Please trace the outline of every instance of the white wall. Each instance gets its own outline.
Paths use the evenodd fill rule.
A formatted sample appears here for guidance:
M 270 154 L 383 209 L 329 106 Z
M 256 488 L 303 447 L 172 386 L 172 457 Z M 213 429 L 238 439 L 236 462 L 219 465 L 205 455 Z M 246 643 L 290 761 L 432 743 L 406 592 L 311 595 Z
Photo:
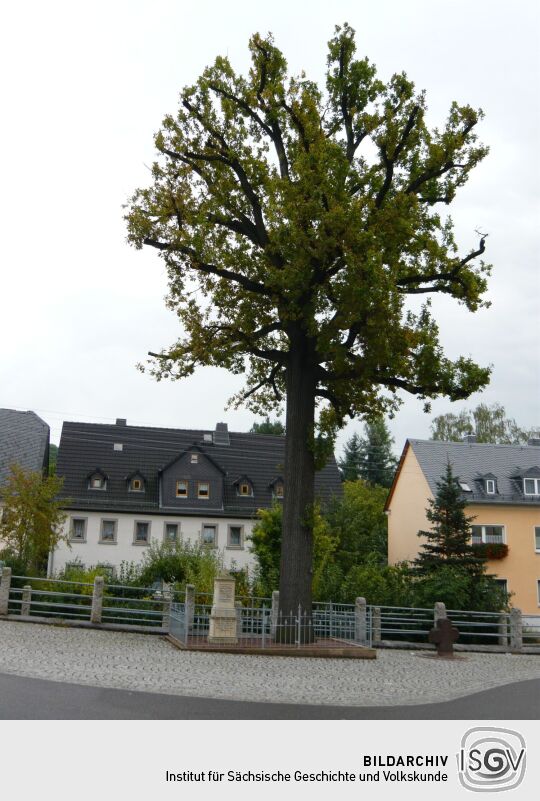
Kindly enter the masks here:
M 217 549 L 223 554 L 225 567 L 230 568 L 234 565 L 237 569 L 245 567 L 254 568 L 255 560 L 249 549 L 249 543 L 245 540 L 251 532 L 255 521 L 250 520 L 229 518 L 185 517 L 174 517 L 144 514 L 134 515 L 130 513 L 76 512 L 69 511 L 64 528 L 66 533 L 70 531 L 72 518 L 86 518 L 86 542 L 70 542 L 70 547 L 65 543 L 60 543 L 49 562 L 49 574 L 61 571 L 67 563 L 79 560 L 87 567 L 101 563 L 118 567 L 122 561 L 133 562 L 141 562 L 147 545 L 134 544 L 134 525 L 136 520 L 150 522 L 150 539 L 154 542 L 162 542 L 164 538 L 165 523 L 178 523 L 180 540 L 194 542 L 200 541 L 203 524 L 217 525 Z M 101 522 L 103 519 L 117 521 L 116 543 L 100 543 Z M 243 526 L 243 547 L 239 549 L 226 547 L 229 525 Z

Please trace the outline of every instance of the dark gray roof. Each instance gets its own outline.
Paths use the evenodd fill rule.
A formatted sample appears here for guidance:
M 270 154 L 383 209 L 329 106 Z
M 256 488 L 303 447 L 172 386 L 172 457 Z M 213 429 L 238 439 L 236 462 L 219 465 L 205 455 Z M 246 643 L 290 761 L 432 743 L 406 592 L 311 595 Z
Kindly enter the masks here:
M 69 500 L 69 508 L 140 512 L 161 511 L 165 514 L 201 515 L 201 509 L 161 509 L 159 502 L 159 475 L 161 470 L 194 445 L 224 472 L 224 501 L 219 516 L 252 517 L 259 508 L 272 505 L 272 482 L 283 470 L 285 438 L 281 436 L 229 432 L 229 444 L 221 444 L 225 438 L 222 430 L 219 444 L 207 440 L 214 432 L 207 430 L 168 429 L 125 425 L 111 425 L 64 422 L 57 460 L 57 473 L 65 479 L 62 494 Z M 316 474 L 316 493 L 323 503 L 342 491 L 338 468 L 333 456 L 324 468 Z M 98 493 L 88 490 L 87 476 L 98 468 L 108 476 L 107 490 Z M 127 477 L 135 472 L 140 472 L 147 478 L 144 495 L 128 492 Z M 240 475 L 248 476 L 253 486 L 253 496 L 238 496 L 234 483 Z M 218 515 L 214 509 L 204 516 Z M 122 446 L 122 450 L 114 450 L 115 443 Z
M 17 464 L 25 470 L 40 471 L 46 472 L 48 467 L 49 427 L 38 415 L 31 411 L 18 411 L 10 409 L 0 409 L 0 487 L 5 483 L 9 473 L 9 469 L 12 464 Z
M 496 504 L 540 505 L 540 497 L 523 495 L 523 474 L 533 475 L 536 467 L 540 473 L 540 447 L 536 445 L 499 445 L 463 442 L 450 442 L 410 439 L 409 442 L 416 456 L 433 494 L 437 493 L 436 483 L 445 472 L 447 461 L 451 463 L 454 475 L 470 487 L 471 491 L 463 494 L 470 502 Z M 496 495 L 487 495 L 485 491 L 485 477 L 496 477 Z

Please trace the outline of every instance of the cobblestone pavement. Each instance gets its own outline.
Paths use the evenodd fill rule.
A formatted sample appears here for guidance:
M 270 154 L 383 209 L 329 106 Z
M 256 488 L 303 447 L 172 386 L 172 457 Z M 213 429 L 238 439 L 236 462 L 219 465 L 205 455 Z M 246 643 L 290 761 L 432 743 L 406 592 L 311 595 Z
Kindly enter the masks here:
M 379 650 L 377 660 L 353 660 L 251 656 L 180 651 L 159 636 L 50 626 L 46 625 L 0 621 L 0 673 L 11 674 L 93 686 L 190 696 L 249 701 L 357 706 L 420 704 L 450 700 L 486 689 L 526 679 L 540 678 L 540 655 L 479 654 L 469 653 L 455 661 L 429 659 L 408 651 Z

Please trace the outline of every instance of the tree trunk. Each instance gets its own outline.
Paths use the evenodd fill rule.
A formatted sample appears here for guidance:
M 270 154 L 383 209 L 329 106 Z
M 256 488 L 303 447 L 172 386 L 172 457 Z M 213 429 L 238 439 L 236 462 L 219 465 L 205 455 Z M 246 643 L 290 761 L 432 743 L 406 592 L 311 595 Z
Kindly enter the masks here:
M 283 514 L 279 600 L 280 614 L 285 618 L 298 614 L 299 606 L 306 617 L 306 626 L 302 625 L 303 631 L 301 641 L 311 641 L 311 635 L 307 633 L 307 628 L 311 629 L 313 534 L 312 514 L 313 510 L 315 469 L 313 447 L 315 404 L 315 365 L 308 338 L 291 343 L 286 379 L 287 399 Z M 289 626 L 283 626 L 281 641 L 291 640 L 293 633 Z

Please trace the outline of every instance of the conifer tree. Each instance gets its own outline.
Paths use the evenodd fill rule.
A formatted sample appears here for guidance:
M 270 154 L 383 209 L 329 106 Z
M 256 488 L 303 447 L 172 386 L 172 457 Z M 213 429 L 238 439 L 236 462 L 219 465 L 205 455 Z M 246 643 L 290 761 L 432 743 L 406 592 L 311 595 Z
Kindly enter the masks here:
M 361 474 L 363 456 L 361 446 L 361 439 L 356 432 L 346 442 L 344 448 L 344 453 L 343 458 L 338 461 L 339 467 L 343 481 L 355 481 L 359 479 Z
M 365 426 L 365 436 L 360 440 L 361 456 L 361 464 L 360 477 L 371 484 L 386 487 L 390 487 L 396 467 L 396 460 L 392 452 L 392 445 L 394 441 L 383 417 L 367 422 Z
M 442 567 L 464 568 L 472 577 L 478 577 L 484 573 L 486 560 L 476 552 L 471 543 L 471 523 L 474 518 L 466 515 L 465 510 L 466 504 L 457 478 L 453 475 L 452 466 L 448 461 L 445 473 L 437 483 L 437 493 L 435 499 L 429 499 L 429 507 L 426 511 L 427 520 L 433 525 L 429 531 L 419 531 L 418 536 L 426 539 L 414 564 L 415 572 L 424 575 L 435 571 Z

